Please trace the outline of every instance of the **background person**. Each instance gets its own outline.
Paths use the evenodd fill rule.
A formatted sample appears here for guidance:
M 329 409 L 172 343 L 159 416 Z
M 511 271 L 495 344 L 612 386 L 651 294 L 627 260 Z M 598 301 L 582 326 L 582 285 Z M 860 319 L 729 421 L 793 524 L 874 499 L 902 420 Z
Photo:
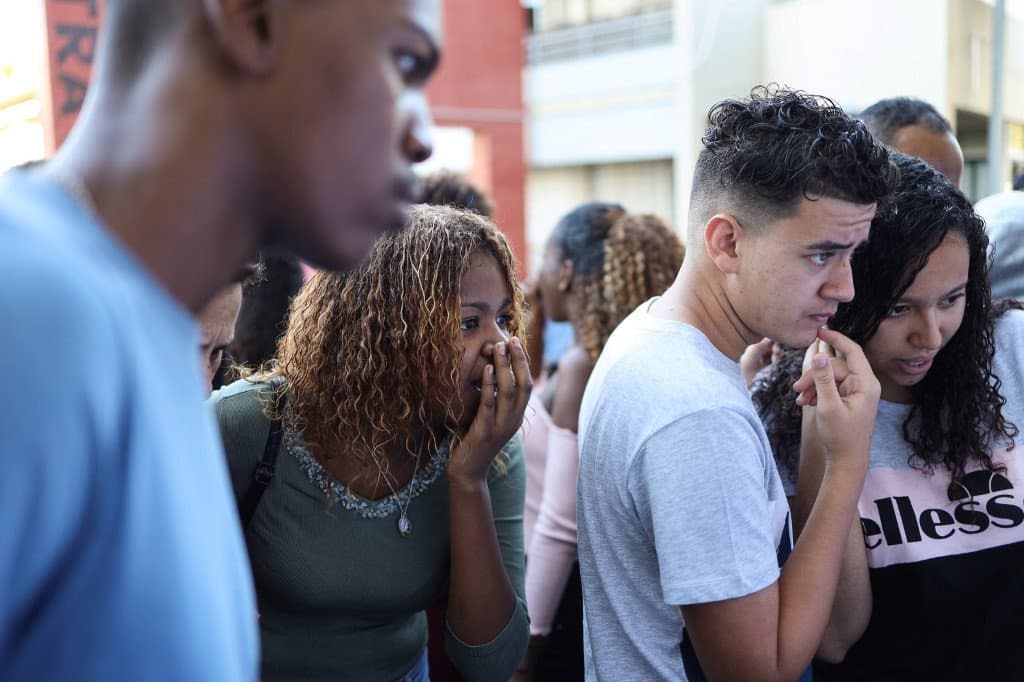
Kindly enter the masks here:
M 854 254 L 853 274 L 858 296 L 840 306 L 829 326 L 859 342 L 882 388 L 867 474 L 832 613 L 819 652 L 820 660 L 838 665 L 816 668 L 816 679 L 927 680 L 1022 679 L 1024 663 L 1017 648 L 1016 624 L 1022 603 L 1018 568 L 1024 549 L 1024 516 L 1016 490 L 1024 484 L 1024 464 L 1015 445 L 1024 416 L 1024 311 L 1006 312 L 1009 302 L 992 304 L 988 285 L 984 226 L 968 201 L 948 180 L 918 159 L 897 155 L 901 178 L 897 193 L 873 220 L 870 240 Z M 791 494 L 795 489 L 794 512 L 797 529 L 807 516 L 823 472 L 822 445 L 810 425 L 817 407 L 793 405 L 789 385 L 800 373 L 801 351 L 792 351 L 758 379 L 754 395 Z M 946 645 L 953 631 L 957 632 L 955 647 Z
M 404 231 L 382 236 L 367 262 L 350 274 L 316 273 L 297 297 L 272 371 L 258 381 L 240 381 L 214 394 L 212 400 L 224 441 L 237 498 L 244 500 L 272 429 L 267 415 L 281 420 L 283 432 L 275 473 L 245 529 L 261 616 L 263 679 L 422 680 L 428 674 L 426 609 L 448 585 L 446 651 L 466 680 L 507 680 L 525 651 L 529 631 L 523 593 L 522 505 L 525 475 L 518 431 L 532 386 L 519 334 L 523 304 L 507 240 L 481 215 L 449 208 L 416 206 Z
M 989 241 L 989 251 L 992 261 L 989 276 L 993 297 L 1011 297 L 1024 300 L 1024 191 L 1014 190 L 989 196 L 976 203 L 975 209 L 980 217 L 984 220 Z
M 199 354 L 200 364 L 203 368 L 207 395 L 216 387 L 216 378 L 223 365 L 230 359 L 229 349 L 234 340 L 237 322 L 246 292 L 250 288 L 263 276 L 264 266 L 261 261 L 244 267 L 236 276 L 237 280 L 222 288 L 203 308 L 196 317 L 199 327 Z
M 524 425 L 524 448 L 527 459 L 527 554 L 526 593 L 531 619 L 531 643 L 526 663 L 528 676 L 536 680 L 583 679 L 582 596 L 577 558 L 576 525 L 576 480 L 579 463 L 577 428 L 582 393 L 603 345 L 617 324 L 644 301 L 668 288 L 683 259 L 684 248 L 670 228 L 654 215 L 630 215 L 619 205 L 595 201 L 578 207 L 559 220 L 547 242 L 537 287 L 547 318 L 571 323 L 576 341 L 562 357 L 557 369 L 533 395 Z
M 876 139 L 905 154 L 920 158 L 944 175 L 955 185 L 959 185 L 964 166 L 963 152 L 949 122 L 931 104 L 918 99 L 906 97 L 894 97 L 878 101 L 861 112 L 860 116 Z

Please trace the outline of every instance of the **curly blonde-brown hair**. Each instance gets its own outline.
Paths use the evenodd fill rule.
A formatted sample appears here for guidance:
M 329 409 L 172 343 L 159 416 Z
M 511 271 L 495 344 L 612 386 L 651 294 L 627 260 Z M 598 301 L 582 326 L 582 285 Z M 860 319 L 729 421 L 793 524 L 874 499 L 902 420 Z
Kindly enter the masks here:
M 366 262 L 350 273 L 318 272 L 293 301 L 288 327 L 281 340 L 273 373 L 282 378 L 291 416 L 307 444 L 322 458 L 347 457 L 367 467 L 372 462 L 371 453 L 399 446 L 414 458 L 422 447 L 435 452 L 445 438 L 458 436 L 451 397 L 458 394 L 462 351 L 459 285 L 473 255 L 482 250 L 495 258 L 511 293 L 509 333 L 521 334 L 524 302 L 516 274 L 515 260 L 507 240 L 487 218 L 473 212 L 446 207 L 412 206 L 406 228 L 379 238 Z
M 616 204 L 594 202 L 577 207 L 559 222 L 554 235 L 561 249 L 561 257 L 573 261 L 572 290 L 582 303 L 582 312 L 577 323 L 579 342 L 593 359 L 597 358 L 615 327 L 640 304 L 668 288 L 680 267 L 685 253 L 684 247 L 675 233 L 658 217 L 650 214 L 632 215 Z

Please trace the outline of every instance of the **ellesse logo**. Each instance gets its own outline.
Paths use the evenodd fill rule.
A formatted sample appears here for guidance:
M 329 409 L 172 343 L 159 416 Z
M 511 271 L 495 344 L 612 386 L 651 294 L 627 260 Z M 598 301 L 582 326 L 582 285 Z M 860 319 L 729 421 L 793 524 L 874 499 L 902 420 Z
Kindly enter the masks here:
M 920 542 L 924 539 L 946 540 L 958 534 L 975 535 L 994 528 L 1006 529 L 1020 526 L 1024 521 L 1024 501 L 1013 496 L 1013 483 L 1005 476 L 984 469 L 966 474 L 961 492 L 955 496 L 956 506 L 952 508 L 932 508 L 916 509 L 909 496 L 892 496 L 872 500 L 878 514 L 878 521 L 868 518 L 860 518 L 866 545 L 869 549 L 875 549 L 883 543 L 890 546 Z

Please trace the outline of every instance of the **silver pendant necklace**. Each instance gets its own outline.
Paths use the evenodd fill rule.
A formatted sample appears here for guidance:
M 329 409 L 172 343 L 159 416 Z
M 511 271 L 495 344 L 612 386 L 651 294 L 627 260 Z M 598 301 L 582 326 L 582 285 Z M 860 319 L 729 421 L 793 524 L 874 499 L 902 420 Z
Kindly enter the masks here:
M 412 531 L 412 524 L 408 517 L 407 512 L 412 497 L 419 466 L 419 456 L 417 456 L 413 475 L 408 485 L 408 493 L 406 501 L 403 506 L 399 494 L 391 482 L 387 474 L 385 474 L 379 460 L 371 450 L 370 454 L 374 461 L 381 476 L 391 492 L 400 513 L 397 523 L 397 528 L 401 537 L 407 537 L 411 535 Z

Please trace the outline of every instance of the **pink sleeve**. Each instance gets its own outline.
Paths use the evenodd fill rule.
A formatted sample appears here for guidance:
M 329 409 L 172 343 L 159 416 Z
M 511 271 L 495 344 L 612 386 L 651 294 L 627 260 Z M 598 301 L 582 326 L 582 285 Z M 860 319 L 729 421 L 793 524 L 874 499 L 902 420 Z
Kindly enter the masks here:
M 574 563 L 577 559 L 576 516 L 576 480 L 579 464 L 577 435 L 569 430 L 552 425 L 549 431 L 546 466 L 541 504 L 531 543 L 527 551 L 526 595 L 531 621 L 531 635 L 548 635 L 551 626 Z

